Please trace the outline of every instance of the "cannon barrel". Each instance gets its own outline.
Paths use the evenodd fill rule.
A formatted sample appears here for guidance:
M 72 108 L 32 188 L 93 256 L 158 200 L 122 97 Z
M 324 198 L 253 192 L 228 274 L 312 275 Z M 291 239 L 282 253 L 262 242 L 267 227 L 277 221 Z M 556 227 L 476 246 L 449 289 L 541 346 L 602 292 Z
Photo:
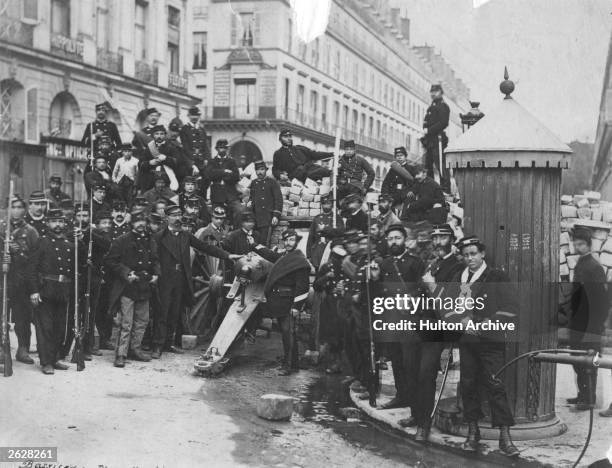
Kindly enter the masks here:
M 586 355 L 575 355 L 548 353 L 539 353 L 533 356 L 536 361 L 575 365 L 582 367 L 597 367 L 609 369 L 612 369 L 612 357 L 605 357 L 598 354 Z

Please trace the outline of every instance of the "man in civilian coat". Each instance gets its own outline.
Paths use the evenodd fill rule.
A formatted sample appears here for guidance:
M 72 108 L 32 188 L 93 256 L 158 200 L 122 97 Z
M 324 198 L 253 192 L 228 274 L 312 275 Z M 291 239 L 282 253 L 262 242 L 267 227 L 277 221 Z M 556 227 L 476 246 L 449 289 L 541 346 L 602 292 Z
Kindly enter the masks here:
M 211 201 L 213 206 L 221 205 L 225 207 L 229 220 L 235 228 L 241 223 L 239 217 L 242 207 L 240 200 L 241 196 L 236 186 L 240 179 L 238 167 L 236 162 L 233 158 L 228 156 L 228 151 L 229 147 L 227 139 L 219 139 L 216 143 L 215 148 L 218 155 L 209 162 L 207 171 L 209 179 L 211 180 Z
M 341 204 L 341 214 L 346 220 L 346 231 L 355 229 L 364 233 L 368 233 L 368 219 L 369 215 L 363 210 L 363 199 L 358 193 L 353 193 L 344 198 Z
M 171 205 L 168 209 L 168 217 L 173 220 L 170 224 L 154 236 L 158 250 L 158 254 L 161 270 L 160 309 L 154 335 L 152 358 L 159 359 L 163 350 L 178 353 L 183 352 L 174 345 L 175 332 L 182 308 L 192 303 L 194 293 L 192 281 L 192 272 L 190 252 L 190 247 L 208 255 L 223 259 L 238 259 L 242 255 L 232 255 L 222 249 L 201 241 L 192 234 L 181 229 L 180 219 L 174 218 L 180 214 L 180 207 Z
M 252 181 L 250 189 L 250 206 L 255 214 L 257 231 L 258 231 L 262 242 L 265 242 L 266 247 L 269 247 L 269 240 L 271 231 L 278 223 L 282 213 L 283 203 L 283 197 L 281 191 L 279 182 L 275 179 L 266 175 L 267 171 L 267 167 L 264 161 L 255 162 L 256 179 Z
M 250 211 L 244 211 L 240 216 L 240 228 L 233 230 L 222 240 L 221 245 L 224 250 L 233 254 L 243 255 L 253 250 L 255 246 L 262 243 L 258 232 L 254 230 L 255 224 L 255 215 Z
M 333 153 L 321 152 L 314 151 L 306 147 L 300 145 L 294 146 L 291 131 L 287 129 L 282 129 L 280 133 L 279 138 L 282 146 L 273 154 L 273 166 L 272 170 L 274 177 L 278 180 L 288 179 L 289 180 L 295 178 L 304 183 L 307 177 L 313 180 L 331 176 L 331 171 L 314 163 L 317 160 L 333 157 Z
M 213 210 L 211 222 L 207 226 L 200 229 L 195 234 L 198 239 L 219 247 L 227 235 L 228 231 L 225 225 L 226 215 L 224 207 L 215 207 Z
M 401 221 L 416 223 L 417 222 L 426 221 L 432 224 L 443 224 L 447 219 L 448 210 L 445 198 L 442 189 L 438 183 L 427 175 L 427 169 L 423 166 L 419 165 L 414 168 L 416 182 L 412 188 L 415 196 L 407 198 Z

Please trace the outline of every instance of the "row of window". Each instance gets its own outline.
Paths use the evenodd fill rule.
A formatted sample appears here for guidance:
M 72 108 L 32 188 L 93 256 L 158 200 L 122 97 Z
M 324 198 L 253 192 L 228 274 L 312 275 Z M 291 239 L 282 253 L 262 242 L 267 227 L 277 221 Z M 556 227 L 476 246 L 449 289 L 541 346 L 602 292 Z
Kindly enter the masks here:
M 347 50 L 340 43 L 335 43 L 328 37 L 321 37 L 309 44 L 298 41 L 297 56 L 303 61 L 338 80 L 365 94 L 390 109 L 408 118 L 411 122 L 418 123 L 422 121 L 425 111 L 425 107 L 402 88 L 370 64 L 364 62 L 361 58 Z M 292 20 L 288 18 L 285 43 L 289 53 L 293 53 L 293 43 Z M 412 83 L 414 89 L 417 83 Z
M 413 152 L 418 152 L 418 145 L 417 132 L 404 125 L 396 124 L 375 117 L 374 113 L 361 111 L 357 108 L 352 108 L 347 104 L 343 104 L 338 100 L 331 101 L 331 116 L 330 113 L 330 98 L 326 95 L 320 95 L 318 91 L 310 90 L 308 94 L 303 84 L 297 84 L 295 107 L 295 116 L 293 116 L 290 104 L 291 86 L 289 78 L 284 79 L 283 104 L 285 116 L 295 117 L 303 123 L 314 125 L 315 129 L 321 128 L 328 131 L 332 128 L 340 128 L 352 133 L 355 138 L 371 139 L 384 142 L 386 146 L 395 146 L 404 145 Z

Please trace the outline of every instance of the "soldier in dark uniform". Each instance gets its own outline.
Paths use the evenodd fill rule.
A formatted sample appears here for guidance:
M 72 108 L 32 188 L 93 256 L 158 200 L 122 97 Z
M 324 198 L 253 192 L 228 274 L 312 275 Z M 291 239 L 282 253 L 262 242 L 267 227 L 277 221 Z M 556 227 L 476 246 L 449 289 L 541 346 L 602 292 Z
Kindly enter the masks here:
M 368 232 L 368 214 L 363 209 L 363 199 L 359 194 L 353 193 L 344 198 L 342 203 L 341 210 L 342 217 L 346 219 L 346 229 L 348 230 L 355 229 L 362 232 Z
M 73 326 L 66 322 L 74 312 L 74 240 L 66 236 L 65 229 L 65 220 L 61 210 L 50 210 L 47 215 L 48 232 L 41 237 L 28 262 L 28 266 L 26 286 L 31 302 L 34 307 L 34 317 L 36 328 L 38 352 L 43 373 L 48 374 L 53 374 L 55 369 L 64 370 L 68 369 L 68 365 L 62 362 L 60 355 L 62 344 L 66 340 L 66 329 Z M 82 241 L 79 245 L 81 255 L 86 254 Z
M 458 334 L 451 332 L 422 331 L 418 334 L 422 342 L 418 352 L 419 367 L 418 378 L 416 386 L 419 390 L 416 395 L 416 410 L 415 417 L 417 426 L 416 441 L 423 442 L 428 441 L 431 425 L 431 413 L 433 409 L 436 389 L 436 380 L 440 364 L 441 354 L 446 343 L 453 342 L 459 339 Z M 430 297 L 439 297 L 444 295 L 444 291 L 458 274 L 465 266 L 458 258 L 453 250 L 454 232 L 448 224 L 434 226 L 431 234 L 433 250 L 436 257 L 428 266 L 422 278 L 424 289 Z M 432 310 L 425 310 L 421 318 L 427 320 L 437 320 L 436 312 Z
M 406 248 L 407 231 L 402 224 L 396 224 L 388 227 L 385 233 L 387 240 L 389 256 L 382 261 L 378 273 L 375 265 L 372 271 L 372 278 L 374 282 L 373 297 L 393 297 L 397 294 L 406 294 L 413 297 L 420 295 L 419 286 L 425 267 L 422 261 L 408 252 Z M 414 426 L 414 418 L 416 411 L 417 394 L 420 390 L 416 385 L 419 361 L 417 357 L 418 343 L 415 332 L 411 332 L 414 336 L 404 342 L 385 343 L 385 354 L 391 359 L 396 392 L 396 396 L 385 404 L 381 405 L 381 409 L 385 409 L 410 406 L 412 417 L 399 423 L 404 426 Z
M 201 252 L 218 258 L 227 259 L 239 258 L 241 255 L 232 255 L 221 249 L 201 241 L 191 234 L 181 230 L 180 220 L 175 217 L 180 214 L 179 206 L 168 207 L 169 225 L 154 236 L 157 246 L 161 272 L 160 284 L 164 284 L 160 291 L 160 312 L 157 318 L 154 336 L 152 358 L 157 359 L 161 357 L 162 350 L 177 353 L 183 352 L 174 345 L 175 339 L 175 332 L 182 308 L 191 304 L 193 300 L 192 272 L 190 254 L 190 247 Z
M 194 232 L 199 229 L 208 225 L 210 222 L 211 217 L 205 204 L 202 206 L 203 202 L 204 203 L 200 196 L 194 194 L 192 197 L 188 198 L 183 211 L 185 216 L 191 219 L 193 223 Z
M 278 180 L 285 178 L 291 179 L 295 178 L 304 183 L 307 177 L 313 180 L 331 176 L 331 171 L 314 163 L 317 160 L 333 157 L 333 153 L 321 152 L 314 151 L 301 145 L 293 146 L 292 133 L 287 129 L 283 129 L 278 136 L 282 146 L 273 154 L 273 166 L 272 170 L 274 177 Z
M 468 424 L 468 435 L 463 445 L 464 450 L 472 452 L 477 450 L 480 437 L 478 422 L 483 416 L 481 405 L 483 390 L 489 401 L 492 427 L 500 427 L 499 446 L 501 452 L 508 456 L 518 456 L 519 452 L 512 442 L 508 427 L 515 424 L 503 381 L 493 376 L 505 362 L 505 339 L 502 332 L 465 330 L 459 342 L 460 362 L 460 384 L 463 407 L 463 418 Z M 458 247 L 468 267 L 458 273 L 453 280 L 455 288 L 450 297 L 472 299 L 477 303 L 481 300 L 485 305 L 481 308 L 476 307 L 459 316 L 462 322 L 471 321 L 477 323 L 496 320 L 507 321 L 514 321 L 518 313 L 518 299 L 516 289 L 504 271 L 492 268 L 485 261 L 485 245 L 475 236 L 468 236 L 459 241 Z M 451 311 L 442 315 L 445 320 L 454 320 L 455 312 Z
M 601 265 L 591 252 L 592 234 L 590 229 L 579 227 L 572 230 L 572 238 L 575 250 L 580 257 L 575 267 L 572 287 L 569 297 L 569 340 L 571 349 L 593 350 L 601 352 L 602 344 L 602 337 L 605 333 L 605 325 L 610 304 L 606 289 L 606 279 L 604 271 Z M 574 409 L 582 411 L 592 408 L 596 398 L 597 372 L 590 372 L 582 366 L 574 366 L 578 391 L 577 397 L 568 399 L 568 403 L 576 405 Z
M 261 241 L 264 242 L 266 247 L 269 247 L 269 241 L 271 232 L 278 223 L 282 214 L 283 202 L 283 198 L 279 183 L 274 178 L 266 176 L 267 168 L 265 161 L 257 161 L 255 164 L 256 178 L 251 182 L 250 191 L 250 206 L 255 214 L 257 231 L 259 232 Z
M 346 177 L 349 184 L 353 185 L 363 196 L 366 193 L 374 181 L 375 173 L 370 163 L 363 157 L 356 154 L 355 149 L 355 142 L 352 140 L 346 140 L 343 145 L 344 153 L 339 161 L 339 165 L 338 172 Z
M 107 113 L 111 106 L 106 102 L 95 105 L 96 115 L 96 120 L 86 126 L 81 142 L 89 147 L 91 142 L 90 140 L 92 132 L 95 136 L 94 141 L 94 151 L 98 150 L 97 144 L 100 138 L 104 136 L 110 139 L 113 148 L 118 149 L 122 144 L 119 132 L 115 124 L 107 119 Z
M 235 160 L 228 156 L 228 141 L 225 139 L 218 139 L 215 146 L 217 154 L 208 164 L 207 174 L 211 181 L 211 202 L 213 206 L 218 205 L 223 205 L 233 226 L 238 226 L 240 223 L 240 213 L 243 209 L 240 201 L 241 197 L 236 186 L 240 179 L 238 168 Z
M 384 179 L 381 186 L 381 193 L 391 196 L 392 201 L 392 206 L 401 219 L 403 202 L 410 201 L 415 195 L 410 191 L 414 183 L 414 167 L 408 164 L 406 147 L 397 147 L 394 151 L 395 161 L 399 164 L 400 168 L 408 172 L 408 175 L 402 176 L 399 172 L 392 169 L 389 170 Z
M 29 261 L 33 251 L 39 239 L 39 235 L 35 228 L 25 222 L 26 204 L 17 194 L 10 202 L 10 228 L 9 251 L 10 266 L 8 272 L 8 277 L 7 291 L 12 318 L 15 324 L 15 332 L 18 342 L 18 349 L 15 357 L 17 361 L 33 365 L 33 360 L 29 355 L 30 342 L 31 338 L 32 307 L 24 284 L 26 280 Z M 0 224 L 0 240 L 4 246 L 4 237 L 6 230 L 6 221 L 2 220 Z
M 255 224 L 255 215 L 250 211 L 244 211 L 240 216 L 240 228 L 234 230 L 228 233 L 224 240 L 221 243 L 222 248 L 230 253 L 243 255 L 251 251 L 257 245 L 262 243 L 258 232 L 254 230 Z
M 120 236 L 130 231 L 131 228 L 127 218 L 127 207 L 125 202 L 120 200 L 113 203 L 111 215 L 112 215 L 112 222 L 110 228 L 110 235 L 112 240 L 116 239 Z
M 448 209 L 444 194 L 439 184 L 428 176 L 424 167 L 419 165 L 414 168 L 416 182 L 413 187 L 414 195 L 414 201 L 407 201 L 403 213 L 403 217 L 402 221 L 409 223 L 416 223 L 426 221 L 432 224 L 443 224 L 447 219 Z
M 108 167 L 108 160 L 106 156 L 101 153 L 97 153 L 94 158 L 94 169 L 84 174 L 84 179 L 85 187 L 88 193 L 91 193 L 92 187 L 96 185 L 103 185 L 108 193 L 108 194 L 112 196 L 114 184 L 112 180 L 111 172 Z
M 157 255 L 157 247 L 155 241 L 147 231 L 147 225 L 146 214 L 142 211 L 131 212 L 130 222 L 131 230 L 113 241 L 109 252 L 106 258 L 106 264 L 112 276 L 112 286 L 110 296 L 110 304 L 119 303 L 117 322 L 117 341 L 115 345 L 115 367 L 124 367 L 127 358 L 143 361 L 150 361 L 151 357 L 142 351 L 141 344 L 149 319 L 149 302 L 152 290 L 151 285 L 156 285 L 160 272 L 160 266 Z
M 324 245 L 328 239 L 322 239 L 324 230 L 333 227 L 333 217 L 334 201 L 331 193 L 321 197 L 321 213 L 315 216 L 310 227 L 306 250 L 307 256 L 315 268 L 319 268 L 320 256 L 323 252 Z M 340 214 L 337 214 L 336 221 L 337 229 L 344 230 L 344 224 Z
M 91 196 L 92 211 L 94 215 L 99 211 L 111 211 L 111 207 L 109 202 L 107 200 L 107 189 L 105 184 L 94 184 L 92 187 L 92 198 Z
M 48 206 L 48 203 L 44 194 L 42 191 L 33 191 L 28 200 L 28 211 L 24 218 L 26 223 L 34 227 L 40 236 L 45 235 L 47 228 L 45 213 Z
M 60 176 L 55 174 L 50 177 L 49 182 L 49 187 L 44 192 L 44 194 L 49 203 L 49 208 L 61 208 L 62 201 L 67 200 L 71 200 L 71 196 L 66 193 L 61 191 L 62 180 Z
M 260 244 L 255 250 L 264 258 L 275 263 L 268 273 L 264 287 L 264 292 L 266 296 L 266 305 L 264 314 L 269 317 L 277 319 L 280 327 L 283 346 L 283 361 L 279 370 L 279 375 L 287 375 L 298 370 L 291 366 L 291 347 L 299 345 L 293 342 L 292 335 L 293 320 L 297 318 L 305 303 L 308 296 L 310 265 L 305 256 L 297 247 L 301 237 L 292 229 L 288 229 L 281 234 L 285 245 L 285 253 L 273 252 Z
M 450 182 L 444 154 L 442 156 L 442 168 L 439 167 L 439 153 L 440 141 L 443 151 L 448 143 L 448 139 L 444 130 L 448 127 L 450 114 L 450 109 L 443 99 L 443 90 L 441 85 L 437 84 L 433 84 L 430 89 L 432 104 L 428 107 L 424 120 L 423 127 L 426 133 L 421 139 L 422 144 L 426 151 L 425 158 L 425 164 L 427 171 L 427 175 L 432 178 L 434 177 L 434 164 L 441 173 L 441 184 L 444 190 L 448 193 L 450 192 Z
M 183 180 L 183 190 L 179 194 L 178 203 L 180 207 L 184 210 L 188 198 L 197 195 L 196 188 L 196 178 L 193 176 L 186 176 Z
M 196 176 L 200 175 L 202 178 L 200 186 L 200 193 L 205 199 L 210 182 L 206 176 L 206 167 L 211 157 L 210 149 L 206 132 L 203 126 L 200 122 L 201 112 L 197 106 L 192 106 L 188 112 L 188 117 L 189 121 L 180 129 L 180 136 L 183 147 L 192 165 L 192 175 Z
M 216 246 L 220 246 L 227 235 L 228 231 L 225 225 L 226 215 L 224 207 L 216 207 L 213 209 L 212 218 L 210 224 L 207 226 L 198 230 L 195 235 L 200 240 Z

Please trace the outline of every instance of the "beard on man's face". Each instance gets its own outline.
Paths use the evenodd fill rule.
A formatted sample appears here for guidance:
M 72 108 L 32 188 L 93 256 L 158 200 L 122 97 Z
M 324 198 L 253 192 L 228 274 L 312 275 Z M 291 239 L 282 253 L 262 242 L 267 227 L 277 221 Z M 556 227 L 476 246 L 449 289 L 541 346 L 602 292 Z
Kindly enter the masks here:
M 389 252 L 394 256 L 402 254 L 406 249 L 406 246 L 404 245 L 397 245 L 395 244 L 389 247 Z

